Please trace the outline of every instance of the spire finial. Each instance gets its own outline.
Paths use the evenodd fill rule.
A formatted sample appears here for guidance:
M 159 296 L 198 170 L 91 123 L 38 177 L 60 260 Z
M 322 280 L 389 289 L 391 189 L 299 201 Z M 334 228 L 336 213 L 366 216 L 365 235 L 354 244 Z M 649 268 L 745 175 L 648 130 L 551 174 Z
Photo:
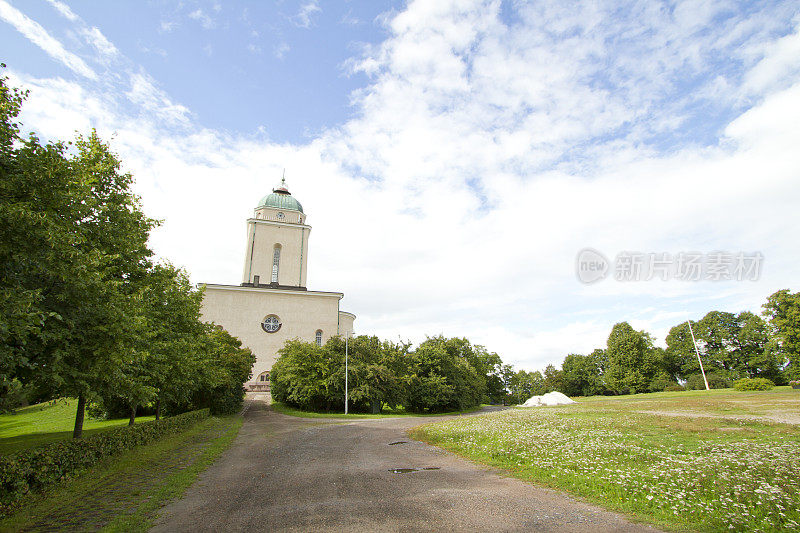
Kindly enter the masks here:
M 276 193 L 289 194 L 289 193 L 288 189 L 286 185 L 285 172 L 285 167 L 283 170 L 281 181 L 279 186 L 272 191 Z

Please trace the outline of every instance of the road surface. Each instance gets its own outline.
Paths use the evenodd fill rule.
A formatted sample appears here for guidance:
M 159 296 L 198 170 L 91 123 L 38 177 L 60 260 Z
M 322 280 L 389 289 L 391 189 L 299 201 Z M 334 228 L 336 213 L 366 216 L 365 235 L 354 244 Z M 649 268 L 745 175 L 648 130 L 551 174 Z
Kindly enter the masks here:
M 255 401 L 246 410 L 244 423 L 234 444 L 189 488 L 183 498 L 164 508 L 152 531 L 160 532 L 197 531 L 535 531 L 561 532 L 612 531 L 656 531 L 558 492 L 513 479 L 436 448 L 410 439 L 405 432 L 412 427 L 434 419 L 409 417 L 358 420 L 310 419 L 285 416 L 269 410 L 266 403 Z

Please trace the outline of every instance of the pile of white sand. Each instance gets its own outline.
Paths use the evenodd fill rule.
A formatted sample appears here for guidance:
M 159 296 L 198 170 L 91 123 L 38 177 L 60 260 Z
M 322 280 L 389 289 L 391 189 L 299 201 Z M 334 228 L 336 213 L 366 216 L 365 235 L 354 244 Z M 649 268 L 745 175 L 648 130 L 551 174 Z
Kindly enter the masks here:
M 564 394 L 555 391 L 539 396 L 534 396 L 527 400 L 521 407 L 551 406 L 572 404 L 576 403 Z

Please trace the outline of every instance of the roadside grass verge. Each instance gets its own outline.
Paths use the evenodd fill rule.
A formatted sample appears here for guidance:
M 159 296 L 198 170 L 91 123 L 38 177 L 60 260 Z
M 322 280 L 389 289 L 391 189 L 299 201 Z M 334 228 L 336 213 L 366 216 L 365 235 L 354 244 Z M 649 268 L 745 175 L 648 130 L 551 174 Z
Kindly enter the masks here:
M 286 415 L 305 418 L 326 418 L 349 419 L 372 419 L 401 417 L 431 417 L 472 413 L 477 411 L 487 405 L 483 405 L 461 411 L 457 411 L 440 413 L 416 413 L 407 411 L 401 408 L 397 409 L 384 408 L 380 414 L 354 413 L 349 413 L 346 415 L 343 413 L 325 413 L 305 411 L 292 407 L 280 402 L 270 402 L 270 408 L 279 413 Z
M 57 441 L 71 439 L 74 424 L 77 400 L 73 399 L 60 399 L 53 401 L 17 409 L 14 413 L 0 415 L 0 455 L 9 454 Z M 86 417 L 84 425 L 84 437 L 110 428 L 128 424 L 128 419 L 98 420 Z M 154 416 L 136 417 L 136 423 L 154 420 Z
M 59 484 L 43 494 L 29 497 L 18 511 L 0 522 L 0 531 L 81 531 L 92 530 L 123 531 L 145 531 L 152 523 L 159 509 L 170 500 L 179 497 L 205 468 L 212 464 L 231 443 L 238 433 L 243 419 L 239 416 L 208 418 L 185 431 L 147 446 L 141 446 L 103 461 L 80 476 Z
M 503 469 L 519 478 L 578 495 L 591 502 L 667 528 L 707 531 L 778 531 L 800 528 L 800 432 L 797 426 L 731 418 L 691 418 L 637 413 L 641 409 L 675 411 L 670 399 L 643 395 L 651 398 L 586 398 L 576 405 L 547 408 L 516 409 L 480 416 L 449 420 L 414 428 L 410 436 L 482 463 Z M 725 403 L 742 400 L 741 393 L 728 391 L 688 399 L 692 412 L 725 412 Z M 782 398 L 782 392 L 777 390 L 772 398 L 761 393 L 760 403 Z M 745 414 L 761 408 L 743 406 Z M 653 404 L 642 408 L 642 401 Z

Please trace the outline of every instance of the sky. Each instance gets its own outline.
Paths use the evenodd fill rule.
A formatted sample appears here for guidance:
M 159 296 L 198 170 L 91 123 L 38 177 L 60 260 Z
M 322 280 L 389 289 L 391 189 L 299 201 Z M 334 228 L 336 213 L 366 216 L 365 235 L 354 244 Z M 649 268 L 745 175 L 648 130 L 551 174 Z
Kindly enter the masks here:
M 311 226 L 308 289 L 345 292 L 340 308 L 357 314 L 356 333 L 417 342 L 430 335 L 464 336 L 520 368 L 533 371 L 605 345 L 612 324 L 625 321 L 654 335 L 660 346 L 671 327 L 714 310 L 759 312 L 767 296 L 780 289 L 798 290 L 800 251 L 800 6 L 796 1 L 556 1 L 388 0 L 237 2 L 0 0 L 0 60 L 10 84 L 31 90 L 20 120 L 43 139 L 69 139 L 95 128 L 121 158 L 148 215 L 164 221 L 150 236 L 156 255 L 186 269 L 196 283 L 240 284 L 247 217 L 285 172 L 290 191 L 302 203 Z

